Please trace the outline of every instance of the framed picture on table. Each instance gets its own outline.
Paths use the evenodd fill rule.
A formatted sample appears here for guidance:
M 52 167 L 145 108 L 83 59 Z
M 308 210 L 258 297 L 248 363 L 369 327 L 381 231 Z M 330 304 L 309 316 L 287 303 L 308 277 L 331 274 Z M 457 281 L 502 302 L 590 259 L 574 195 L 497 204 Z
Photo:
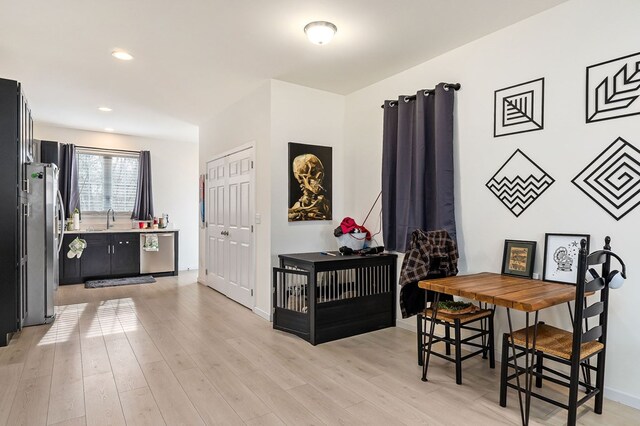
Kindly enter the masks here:
M 587 243 L 586 248 L 589 252 L 590 235 L 584 234 L 563 234 L 545 233 L 545 242 L 543 272 L 543 280 L 561 283 L 575 284 L 577 280 L 577 263 L 581 240 L 585 238 Z
M 528 278 L 532 278 L 535 259 L 535 252 L 537 243 L 534 241 L 505 240 L 501 274 L 510 275 Z

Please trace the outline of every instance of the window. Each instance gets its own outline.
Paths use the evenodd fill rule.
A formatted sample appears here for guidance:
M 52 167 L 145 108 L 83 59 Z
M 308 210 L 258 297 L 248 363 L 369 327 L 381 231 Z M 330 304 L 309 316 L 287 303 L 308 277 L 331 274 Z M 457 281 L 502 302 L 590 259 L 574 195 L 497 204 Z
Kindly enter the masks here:
M 134 206 L 137 187 L 139 159 L 137 154 L 115 151 L 77 148 L 80 198 L 80 208 L 83 213 L 104 212 L 112 208 L 116 213 L 131 213 Z

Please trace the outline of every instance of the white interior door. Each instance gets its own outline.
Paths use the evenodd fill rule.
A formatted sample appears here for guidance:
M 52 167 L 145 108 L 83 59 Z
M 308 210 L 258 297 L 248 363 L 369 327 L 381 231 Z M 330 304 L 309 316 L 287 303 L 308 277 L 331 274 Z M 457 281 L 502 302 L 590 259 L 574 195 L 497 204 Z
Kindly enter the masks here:
M 227 280 L 229 297 L 246 306 L 252 307 L 252 287 L 251 273 L 253 264 L 252 259 L 253 248 L 252 239 L 251 172 L 252 150 L 247 150 L 227 156 L 227 168 L 228 216 L 227 240 L 228 244 L 228 269 Z
M 254 306 L 253 290 L 254 286 L 254 267 L 255 263 L 253 229 L 254 208 L 253 203 L 253 149 L 250 148 L 208 163 L 209 213 L 208 239 L 209 245 L 208 262 L 209 266 L 208 285 L 232 299 L 250 308 Z
M 208 214 L 207 221 L 208 225 L 207 240 L 208 257 L 207 266 L 208 271 L 207 278 L 207 285 L 224 294 L 227 294 L 226 271 L 226 246 L 225 230 L 226 226 L 225 219 L 225 210 L 228 210 L 226 201 L 227 197 L 226 190 L 226 174 L 225 159 L 223 158 L 208 163 L 208 170 L 207 193 L 208 204 L 207 209 Z

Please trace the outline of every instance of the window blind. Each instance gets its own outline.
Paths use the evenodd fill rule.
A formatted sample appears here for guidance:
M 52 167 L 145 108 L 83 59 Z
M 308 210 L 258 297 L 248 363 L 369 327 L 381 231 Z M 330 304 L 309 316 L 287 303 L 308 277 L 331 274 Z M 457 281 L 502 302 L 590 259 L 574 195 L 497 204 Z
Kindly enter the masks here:
M 111 208 L 116 212 L 129 213 L 133 210 L 137 187 L 139 160 L 137 156 L 115 151 L 111 152 L 107 150 L 95 151 L 87 149 L 78 148 L 78 166 L 80 197 L 80 208 L 84 213 L 99 212 L 105 212 Z

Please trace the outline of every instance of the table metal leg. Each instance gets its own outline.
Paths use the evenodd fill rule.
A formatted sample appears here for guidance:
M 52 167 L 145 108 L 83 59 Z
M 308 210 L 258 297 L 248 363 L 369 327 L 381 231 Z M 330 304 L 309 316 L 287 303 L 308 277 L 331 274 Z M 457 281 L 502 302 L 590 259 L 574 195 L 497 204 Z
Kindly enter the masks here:
M 433 338 L 435 330 L 436 321 L 438 310 L 438 306 L 440 297 L 440 293 L 435 292 L 434 297 L 434 301 L 431 306 L 432 311 L 431 315 L 432 315 L 430 326 L 430 331 L 428 339 L 428 344 L 426 341 L 423 349 L 426 345 L 426 355 L 423 359 L 422 381 L 427 381 L 427 372 L 431 353 Z
M 530 410 L 531 396 L 533 381 L 533 372 L 535 361 L 536 342 L 538 321 L 538 311 L 535 312 L 535 317 L 533 327 L 532 343 L 529 347 L 529 337 L 530 315 L 528 311 L 526 314 L 526 327 L 524 359 L 524 390 L 521 385 L 520 378 L 520 368 L 518 367 L 517 354 L 514 337 L 510 309 L 507 307 L 507 312 L 510 342 L 512 351 L 515 370 L 516 382 L 518 390 L 518 398 L 521 415 L 522 425 L 528 425 Z M 524 394 L 524 402 L 523 399 L 523 392 Z

